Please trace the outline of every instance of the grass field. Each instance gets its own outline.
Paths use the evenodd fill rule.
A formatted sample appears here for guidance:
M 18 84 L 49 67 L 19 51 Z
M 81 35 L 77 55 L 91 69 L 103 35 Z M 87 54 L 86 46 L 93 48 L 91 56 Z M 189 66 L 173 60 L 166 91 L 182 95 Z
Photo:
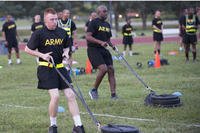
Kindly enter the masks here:
M 110 100 L 110 93 L 106 76 L 100 86 L 99 93 L 100 97 L 98 101 L 91 101 L 88 94 L 88 91 L 91 87 L 94 81 L 96 75 L 81 75 L 76 77 L 85 99 L 90 108 L 102 125 L 105 125 L 109 123 L 132 125 L 138 128 L 143 133 L 200 133 L 200 68 L 199 70 L 200 62 L 193 63 L 192 60 L 186 65 L 183 51 L 175 56 L 168 55 L 168 51 L 177 50 L 178 46 L 175 44 L 162 44 L 162 57 L 168 59 L 170 65 L 162 66 L 160 69 L 148 68 L 147 61 L 154 58 L 152 45 L 133 45 L 135 52 L 139 52 L 139 55 L 135 55 L 131 57 L 127 56 L 126 59 L 137 73 L 144 79 L 147 84 L 159 94 L 167 93 L 171 93 L 178 91 L 182 93 L 181 100 L 183 102 L 183 106 L 175 108 L 164 108 L 148 107 L 144 105 L 144 99 L 148 93 L 138 80 L 118 61 L 114 61 L 115 71 L 116 69 L 117 91 L 120 99 L 115 101 Z M 22 64 L 20 65 L 7 66 L 7 56 L 0 56 L 0 65 L 4 67 L 0 69 L 0 133 L 46 133 L 49 125 L 48 108 L 49 97 L 47 92 L 36 89 L 37 83 L 35 58 L 21 52 Z M 62 93 L 59 105 L 64 107 L 66 111 L 63 113 L 58 113 L 58 129 L 60 133 L 70 133 L 73 125 L 73 122 L 67 108 L 66 102 Z M 82 113 L 81 117 L 87 133 L 97 133 L 97 129 L 79 100 L 78 101 Z M 85 62 L 87 57 L 85 48 L 80 48 L 74 55 L 74 59 L 80 63 L 72 67 L 85 67 Z M 136 62 L 142 62 L 143 66 L 140 70 L 136 66 Z M 197 44 L 198 51 L 197 54 L 197 58 L 200 59 L 200 48 Z M 123 46 L 119 46 L 120 52 Z M 192 55 L 190 53 L 190 59 L 192 59 Z M 111 116 L 106 116 L 107 113 Z

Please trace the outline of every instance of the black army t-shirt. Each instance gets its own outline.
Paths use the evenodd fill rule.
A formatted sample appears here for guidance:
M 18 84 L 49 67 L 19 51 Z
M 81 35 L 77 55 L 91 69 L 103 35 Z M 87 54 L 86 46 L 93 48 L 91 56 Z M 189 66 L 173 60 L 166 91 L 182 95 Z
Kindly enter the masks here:
M 17 34 L 16 30 L 17 26 L 16 26 L 15 22 L 11 21 L 10 22 L 6 22 L 3 24 L 2 31 L 5 32 L 6 39 L 8 42 L 13 41 L 14 38 L 16 41 L 16 34 Z
M 154 24 L 157 28 L 161 29 L 162 25 L 163 25 L 162 20 L 161 18 L 154 18 L 152 22 L 152 27 Z
M 109 40 L 112 35 L 111 32 L 111 28 L 109 23 L 105 21 L 98 18 L 95 19 L 91 21 L 87 30 L 87 32 L 92 32 L 92 36 L 97 39 L 102 41 L 106 41 L 105 42 Z M 89 42 L 86 43 L 88 43 L 88 47 L 102 47 L 101 45 Z
M 30 48 L 32 50 L 38 49 L 39 52 L 43 53 L 54 52 L 51 54 L 53 58 L 55 63 L 57 64 L 62 63 L 63 56 L 62 58 L 63 50 L 63 48 L 67 48 L 68 46 L 68 34 L 67 36 L 66 31 L 61 28 L 58 27 L 54 30 L 48 30 L 47 27 L 45 27 L 41 29 L 34 32 L 31 37 L 27 45 L 29 49 Z M 43 59 L 41 58 L 38 59 L 41 61 L 43 61 Z
M 125 34 L 123 33 L 131 34 L 132 30 L 133 32 L 133 27 L 129 24 L 125 24 L 122 28 L 122 33 Z
M 44 27 L 44 23 L 43 22 L 39 22 L 37 23 L 33 23 L 31 27 L 31 31 L 33 32 L 40 29 Z

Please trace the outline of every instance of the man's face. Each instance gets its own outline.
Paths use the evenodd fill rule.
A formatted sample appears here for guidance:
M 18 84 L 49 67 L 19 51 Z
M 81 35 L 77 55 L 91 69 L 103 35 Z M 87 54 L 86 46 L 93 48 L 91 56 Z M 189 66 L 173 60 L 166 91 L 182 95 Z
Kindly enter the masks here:
M 57 27 L 57 23 L 58 19 L 57 14 L 47 14 L 44 18 L 45 24 L 49 30 L 53 30 Z
M 91 16 L 92 21 L 93 19 L 97 18 L 97 14 L 96 13 L 92 13 Z
M 68 10 L 64 10 L 66 11 L 63 11 L 62 16 L 63 19 L 66 19 L 70 17 L 70 12 Z
M 12 16 L 11 15 L 7 15 L 7 17 L 6 18 L 8 22 L 12 20 Z
M 127 21 L 127 24 L 131 24 L 131 20 L 129 18 Z
M 193 8 L 189 8 L 188 10 L 188 14 L 191 15 L 194 13 L 194 9 Z
M 161 15 L 160 11 L 156 11 L 155 16 L 159 18 Z
M 106 7 L 102 7 L 101 9 L 100 7 L 99 14 L 100 18 L 105 19 L 103 20 L 107 19 L 108 13 L 108 11 Z
M 41 15 L 36 15 L 35 17 L 35 21 L 36 23 L 40 22 L 41 17 L 39 16 Z

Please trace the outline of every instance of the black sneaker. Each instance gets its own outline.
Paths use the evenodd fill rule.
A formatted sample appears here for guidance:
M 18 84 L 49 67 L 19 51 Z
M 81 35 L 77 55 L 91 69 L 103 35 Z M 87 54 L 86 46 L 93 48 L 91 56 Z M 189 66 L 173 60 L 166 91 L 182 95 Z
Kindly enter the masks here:
M 97 100 L 98 98 L 98 93 L 97 89 L 91 89 L 89 92 L 89 94 L 92 100 Z
M 85 133 L 85 131 L 83 125 L 81 126 L 76 126 L 78 127 L 74 126 L 72 132 L 73 133 Z
M 116 94 L 115 96 L 111 96 L 111 100 L 115 100 L 119 99 L 119 98 Z
M 55 125 L 51 125 L 53 126 L 49 127 L 49 132 L 47 133 L 57 133 L 57 126 Z

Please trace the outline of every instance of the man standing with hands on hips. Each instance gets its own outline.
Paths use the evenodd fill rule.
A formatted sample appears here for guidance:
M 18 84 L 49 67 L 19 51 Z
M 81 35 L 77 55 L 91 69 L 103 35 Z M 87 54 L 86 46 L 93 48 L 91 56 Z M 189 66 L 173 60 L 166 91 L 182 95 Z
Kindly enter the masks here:
M 36 31 L 32 34 L 30 39 L 25 49 L 28 54 L 39 57 L 39 65 L 37 69 L 38 83 L 38 88 L 41 89 L 47 90 L 50 96 L 49 111 L 50 122 L 49 133 L 57 133 L 57 122 L 56 120 L 58 107 L 59 97 L 59 90 L 63 91 L 68 103 L 69 111 L 73 118 L 74 122 L 74 126 L 71 133 L 85 133 L 84 128 L 81 121 L 79 110 L 75 95 L 71 88 L 64 82 L 57 72 L 53 67 L 52 60 L 53 59 L 55 63 L 55 66 L 62 74 L 68 81 L 70 83 L 72 83 L 71 79 L 66 69 L 62 63 L 63 58 L 69 58 L 69 51 L 68 36 L 66 33 L 66 31 L 61 28 L 57 27 L 58 17 L 56 11 L 52 8 L 47 8 L 44 12 L 44 17 L 45 27 L 41 29 Z
M 110 42 L 110 39 L 112 35 L 111 32 L 111 28 L 109 23 L 107 22 L 106 21 L 108 13 L 107 7 L 103 5 L 99 5 L 101 6 L 97 7 L 97 13 L 98 17 L 90 22 L 90 24 L 88 27 L 86 35 L 87 45 L 88 45 L 87 52 L 89 59 L 93 67 L 93 68 L 97 68 L 99 70 L 94 84 L 92 89 L 89 92 L 91 99 L 98 99 L 98 89 L 100 84 L 104 77 L 107 72 L 108 74 L 108 79 L 110 87 L 111 95 L 111 99 L 116 99 L 118 98 L 116 94 L 116 83 L 114 71 L 113 62 L 112 57 L 109 51 L 104 47 L 108 46 L 108 42 Z
M 154 53 L 155 55 L 157 51 L 159 55 L 161 51 L 161 41 L 163 41 L 163 32 L 162 34 L 163 29 L 163 25 L 161 17 L 161 13 L 158 9 L 155 13 L 155 14 L 154 18 L 152 22 L 153 32 L 153 39 L 155 42 L 154 49 Z

